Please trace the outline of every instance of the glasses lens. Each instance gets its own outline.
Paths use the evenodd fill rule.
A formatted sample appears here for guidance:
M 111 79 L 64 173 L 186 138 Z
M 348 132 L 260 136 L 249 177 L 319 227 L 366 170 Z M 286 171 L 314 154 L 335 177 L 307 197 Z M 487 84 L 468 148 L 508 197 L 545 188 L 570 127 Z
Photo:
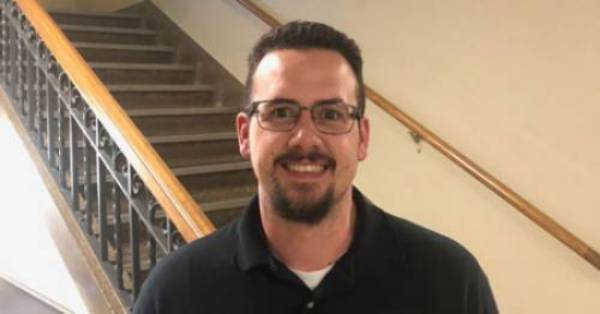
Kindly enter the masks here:
M 297 104 L 282 102 L 264 102 L 259 105 L 257 109 L 259 113 L 259 121 L 262 127 L 269 130 L 280 131 L 284 131 L 291 130 L 295 124 L 301 108 Z
M 322 132 L 336 134 L 348 132 L 352 127 L 354 121 L 353 114 L 355 107 L 341 103 L 337 103 L 333 104 L 323 104 L 315 105 L 312 109 L 313 120 L 317 128 Z

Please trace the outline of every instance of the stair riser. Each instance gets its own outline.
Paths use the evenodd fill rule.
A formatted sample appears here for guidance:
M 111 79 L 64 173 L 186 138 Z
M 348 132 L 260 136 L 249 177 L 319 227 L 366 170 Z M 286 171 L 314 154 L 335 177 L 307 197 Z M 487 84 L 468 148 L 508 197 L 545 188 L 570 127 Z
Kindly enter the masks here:
M 228 185 L 223 187 L 218 186 L 208 187 L 191 191 L 195 200 L 201 205 L 208 202 L 228 200 L 232 199 L 245 198 L 249 199 L 257 193 L 256 181 L 248 180 L 244 182 L 232 182 Z
M 224 225 L 238 217 L 242 211 L 243 211 L 244 207 L 237 207 L 235 208 L 227 209 L 211 212 L 207 212 L 206 214 L 215 225 L 218 229 L 219 228 Z
M 68 30 L 64 32 L 71 41 L 76 42 L 89 42 L 104 43 L 127 44 L 145 44 L 150 45 L 156 43 L 156 36 L 152 34 L 124 34 L 101 32 L 100 32 Z
M 230 114 L 224 114 L 222 115 L 207 115 L 185 116 L 155 117 L 134 117 L 133 119 L 136 124 L 147 136 L 160 135 L 166 135 L 187 134 L 204 132 L 225 131 L 235 131 L 235 117 Z
M 80 52 L 86 61 L 91 62 L 120 62 L 143 63 L 169 63 L 173 61 L 174 55 L 172 51 L 147 51 L 129 50 L 105 48 L 79 48 Z
M 239 149 L 237 144 L 237 140 L 230 140 L 228 141 L 196 142 L 192 142 L 161 144 L 154 144 L 154 147 L 161 156 L 167 163 L 170 167 L 180 167 L 191 166 L 195 164 L 205 164 L 211 162 L 217 162 L 225 159 L 230 160 L 234 157 L 240 157 L 239 153 Z
M 105 84 L 189 84 L 194 82 L 194 72 L 191 70 L 130 70 L 105 69 L 96 69 L 95 71 Z
M 142 108 L 163 107 L 168 104 L 170 106 L 190 106 L 207 105 L 214 102 L 214 92 L 210 91 L 200 91 L 196 92 L 113 92 L 113 94 L 118 101 L 126 108 Z
M 200 202 L 208 202 L 233 198 L 237 196 L 249 196 L 255 190 L 254 186 L 256 181 L 252 170 L 244 170 L 242 171 L 235 171 L 198 175 L 180 176 L 179 179 L 182 183 Z
M 52 18 L 59 24 L 73 24 L 80 25 L 99 26 L 122 27 L 129 27 L 136 28 L 141 27 L 142 23 L 140 18 L 122 18 L 99 16 L 83 16 L 57 13 L 53 13 Z

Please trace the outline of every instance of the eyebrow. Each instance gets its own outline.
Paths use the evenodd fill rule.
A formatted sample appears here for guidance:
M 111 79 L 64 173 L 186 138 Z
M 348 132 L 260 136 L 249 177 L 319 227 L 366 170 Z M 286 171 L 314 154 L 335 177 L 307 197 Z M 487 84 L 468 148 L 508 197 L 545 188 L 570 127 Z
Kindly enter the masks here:
M 343 103 L 342 99 L 338 97 L 334 97 L 336 98 L 330 98 L 319 100 L 312 104 L 311 103 L 312 106 L 319 105 L 334 104 L 342 102 Z M 279 97 L 269 100 L 269 102 L 274 103 L 292 103 L 296 104 L 301 105 L 297 100 L 289 98 L 282 97 Z

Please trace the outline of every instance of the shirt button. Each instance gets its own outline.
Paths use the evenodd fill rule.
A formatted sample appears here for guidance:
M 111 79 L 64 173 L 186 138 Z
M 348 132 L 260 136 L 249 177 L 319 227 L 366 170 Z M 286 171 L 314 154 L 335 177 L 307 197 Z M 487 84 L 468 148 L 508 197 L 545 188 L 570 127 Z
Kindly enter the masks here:
M 306 306 L 307 309 L 313 309 L 315 304 L 314 301 L 311 301 L 307 303 Z

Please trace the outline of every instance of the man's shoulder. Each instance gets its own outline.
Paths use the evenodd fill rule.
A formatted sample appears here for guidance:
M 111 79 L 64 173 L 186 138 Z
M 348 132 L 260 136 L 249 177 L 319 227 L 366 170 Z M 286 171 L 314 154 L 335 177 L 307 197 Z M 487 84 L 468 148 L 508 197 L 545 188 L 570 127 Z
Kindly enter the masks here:
M 395 274 L 386 273 L 394 283 L 405 281 L 410 288 L 412 294 L 421 296 L 425 303 L 435 305 L 434 313 L 454 313 L 467 308 L 469 313 L 498 313 L 487 277 L 474 256 L 462 245 L 449 237 L 402 218 L 397 217 L 383 211 L 375 206 L 371 206 L 371 213 L 379 216 L 378 223 L 377 239 L 386 243 L 384 247 L 379 247 L 393 256 Z
M 413 222 L 393 215 L 373 206 L 378 211 L 383 215 L 383 223 L 387 225 L 389 230 L 391 230 L 393 242 L 399 251 L 403 252 L 407 261 L 433 267 L 451 267 L 459 269 L 468 269 L 479 268 L 477 260 L 463 245 L 451 238 Z
M 163 268 L 167 268 L 176 272 L 189 269 L 209 269 L 213 267 L 230 263 L 235 253 L 237 237 L 237 222 L 225 226 L 206 236 L 193 241 L 185 245 L 164 257 L 157 266 L 157 272 Z
M 234 256 L 235 258 L 237 235 L 236 230 L 237 222 L 223 227 L 211 234 L 185 245 L 161 259 L 157 265 L 153 268 L 148 278 L 145 282 L 136 305 L 135 313 L 153 313 L 186 312 L 184 309 L 190 308 L 190 303 L 194 301 L 195 294 L 207 291 L 213 285 L 217 284 L 220 277 L 225 274 L 233 272 L 235 266 Z

